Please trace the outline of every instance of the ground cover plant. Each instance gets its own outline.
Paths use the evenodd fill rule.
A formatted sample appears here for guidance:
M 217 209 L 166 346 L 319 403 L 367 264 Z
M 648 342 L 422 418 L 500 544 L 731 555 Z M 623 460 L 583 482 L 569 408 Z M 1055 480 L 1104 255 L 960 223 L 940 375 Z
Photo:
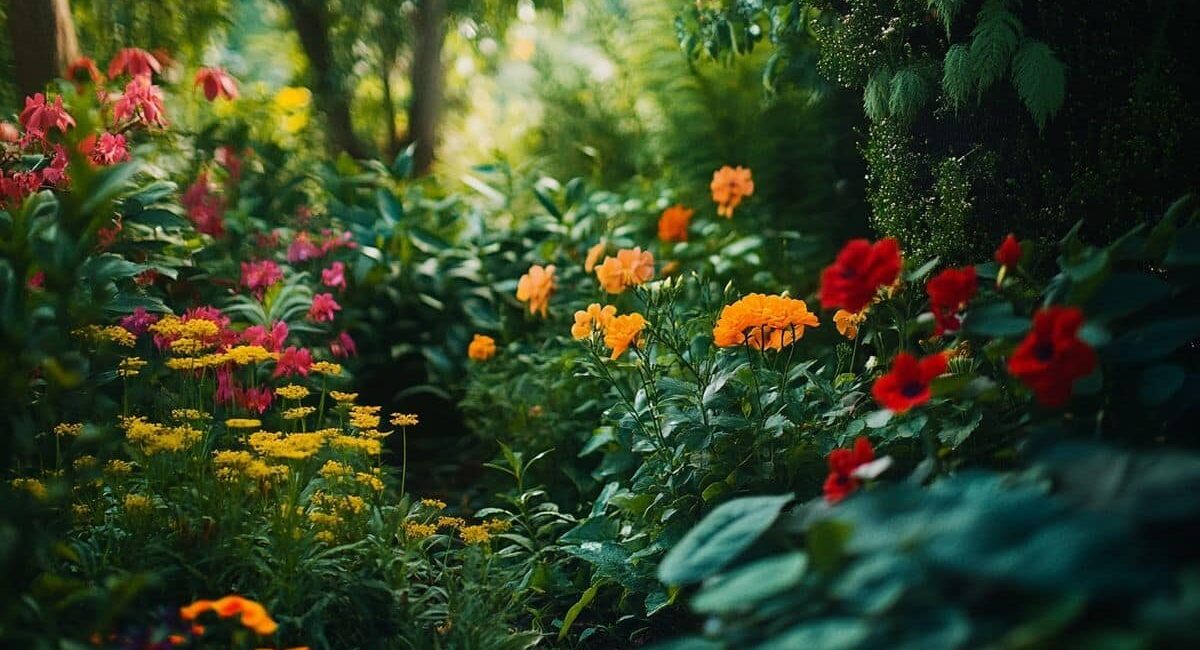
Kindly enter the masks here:
M 0 474 L 0 642 L 20 648 L 1178 648 L 1200 643 L 1200 557 L 1191 541 L 1200 520 L 1200 461 L 1193 421 L 1200 392 L 1200 208 L 1193 114 L 1200 88 L 1181 62 L 1194 10 L 1165 2 L 1125 12 L 1091 3 L 1050 8 L 1024 2 L 418 2 L 241 0 L 158 4 L 49 1 L 4 4 L 0 94 Z M 1122 16 L 1130 28 L 1105 42 Z

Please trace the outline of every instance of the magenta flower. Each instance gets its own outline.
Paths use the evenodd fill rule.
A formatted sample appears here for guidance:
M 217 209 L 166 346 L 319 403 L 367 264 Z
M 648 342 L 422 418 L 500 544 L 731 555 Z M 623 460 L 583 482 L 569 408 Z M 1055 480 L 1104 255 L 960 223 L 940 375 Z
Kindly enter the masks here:
M 330 293 L 323 293 L 314 295 L 308 314 L 308 318 L 316 322 L 326 322 L 334 320 L 335 312 L 342 309 Z
M 124 317 L 120 321 L 120 326 L 136 336 L 139 336 L 147 332 L 149 327 L 158 321 L 158 315 L 148 312 L 144 307 L 136 307 L 132 313 Z
M 345 264 L 340 261 L 334 261 L 329 268 L 322 270 L 322 282 L 325 286 L 333 288 L 335 287 L 343 291 L 347 285 L 345 277 Z
M 330 342 L 329 346 L 331 354 L 336 358 L 343 358 L 357 355 L 356 345 L 354 341 L 347 332 L 343 331 L 334 339 Z
M 260 300 L 270 287 L 283 279 L 283 273 L 279 265 L 269 259 L 251 262 L 241 262 L 241 269 L 242 274 L 241 281 L 242 285 L 248 288 Z
M 308 349 L 291 346 L 280 352 L 276 364 L 276 368 L 272 376 L 276 377 L 297 375 L 308 376 L 312 363 L 312 356 Z
M 123 95 L 113 104 L 113 115 L 118 120 L 131 120 L 147 127 L 153 126 L 166 127 L 168 123 L 165 117 L 165 108 L 163 102 L 163 95 L 161 89 L 150 82 L 149 77 L 136 77 L 126 85 Z
M 287 254 L 288 261 L 294 264 L 307 261 L 321 256 L 322 252 L 312 241 L 307 232 L 299 232 L 289 247 Z

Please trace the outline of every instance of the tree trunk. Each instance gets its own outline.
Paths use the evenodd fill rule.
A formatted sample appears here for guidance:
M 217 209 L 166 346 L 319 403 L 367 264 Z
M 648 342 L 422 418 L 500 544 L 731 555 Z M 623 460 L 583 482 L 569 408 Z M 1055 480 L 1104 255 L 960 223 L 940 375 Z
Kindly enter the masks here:
M 411 78 L 412 94 L 408 110 L 409 118 L 407 142 L 416 142 L 413 164 L 414 174 L 421 175 L 427 174 L 433 162 L 443 93 L 443 76 L 442 53 L 445 36 L 447 7 L 446 0 L 422 0 L 416 15 L 415 23 L 416 41 L 413 53 Z
M 342 83 L 342 76 L 337 68 L 330 39 L 328 10 L 323 0 L 283 0 L 291 15 L 301 43 L 309 62 L 315 99 L 318 108 L 326 117 L 329 145 L 335 152 L 344 151 L 354 157 L 364 159 L 367 155 L 366 148 L 353 131 L 348 94 Z
M 43 91 L 49 81 L 64 74 L 68 65 L 80 56 L 69 0 L 7 0 L 7 18 L 9 35 L 15 67 L 17 86 L 24 96 Z

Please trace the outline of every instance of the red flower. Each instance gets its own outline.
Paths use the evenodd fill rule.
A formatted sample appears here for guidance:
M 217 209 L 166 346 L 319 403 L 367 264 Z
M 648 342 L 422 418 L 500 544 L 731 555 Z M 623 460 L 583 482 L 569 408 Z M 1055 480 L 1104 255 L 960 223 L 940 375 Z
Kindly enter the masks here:
M 26 97 L 25 106 L 19 116 L 19 120 L 29 136 L 44 140 L 46 131 L 55 128 L 65 133 L 68 128 L 75 126 L 76 122 L 65 110 L 61 96 L 57 96 L 53 104 L 47 103 L 46 97 L 41 93 L 37 93 L 31 97 Z
M 274 377 L 298 375 L 307 376 L 312 364 L 312 357 L 309 349 L 290 346 L 280 353 L 276 363 L 276 367 L 273 374 Z
M 1014 267 L 1020 262 L 1022 255 L 1022 248 L 1015 235 L 1009 234 L 995 252 L 994 257 L 997 263 L 1003 266 L 1010 267 Z
M 323 284 L 328 287 L 344 290 L 347 285 L 345 277 L 345 264 L 340 261 L 334 261 L 328 269 L 323 269 L 321 275 Z
M 44 288 L 45 278 L 45 271 L 36 271 L 27 279 L 27 287 L 31 290 L 41 290 Z
M 1096 367 L 1097 359 L 1094 350 L 1078 338 L 1078 331 L 1084 320 L 1082 311 L 1074 307 L 1050 306 L 1035 313 L 1032 329 L 1017 347 L 1008 364 L 1009 373 L 1018 378 L 1034 392 L 1038 402 L 1047 407 L 1057 407 L 1063 405 L 1070 396 L 1074 381 L 1090 374 Z
M 162 91 L 159 87 L 152 84 L 148 77 L 136 77 L 127 84 L 122 95 L 113 105 L 113 115 L 118 120 L 131 120 L 148 127 L 152 126 L 165 127 L 169 124 L 165 117 L 165 110 Z
M 247 327 L 242 333 L 242 339 L 246 344 L 260 346 L 271 352 L 277 352 L 282 349 L 289 333 L 289 328 L 285 322 L 280 321 L 275 323 L 269 331 L 263 326 L 258 325 Z
M 945 269 L 927 283 L 926 289 L 930 299 L 930 306 L 935 319 L 935 335 L 941 335 L 946 332 L 957 331 L 961 325 L 959 313 L 975 295 L 977 290 L 977 280 L 975 267 L 969 266 L 958 269 Z
M 354 341 L 347 332 L 343 331 L 335 339 L 330 342 L 329 346 L 331 354 L 336 358 L 348 357 L 357 355 L 356 345 Z
M 161 64 L 151 53 L 139 48 L 126 48 L 119 51 L 110 62 L 108 69 L 108 76 L 114 79 L 120 75 L 126 73 L 133 77 L 149 77 L 153 74 L 161 71 Z
M 930 385 L 932 380 L 946 371 L 948 365 L 945 355 L 941 353 L 926 356 L 918 361 L 912 354 L 900 353 L 894 358 L 891 371 L 876 380 L 872 388 L 872 394 L 880 405 L 896 413 L 902 413 L 914 407 L 928 402 L 931 396 Z
M 858 313 L 869 304 L 879 288 L 892 285 L 899 276 L 902 263 L 898 241 L 889 237 L 873 244 L 865 239 L 853 239 L 845 245 L 833 263 L 822 272 L 820 298 L 823 307 L 827 309 L 842 308 L 853 313 Z
M 226 365 L 218 367 L 216 371 L 217 386 L 214 398 L 217 404 L 224 404 L 234 401 L 238 396 L 241 390 L 233 376 L 233 371 L 231 367 Z
M 830 471 L 824 484 L 823 489 L 826 501 L 831 504 L 837 503 L 856 490 L 861 485 L 861 479 L 855 475 L 855 470 L 875 460 L 874 450 L 869 440 L 865 436 L 861 436 L 856 439 L 853 449 L 836 449 L 831 451 L 828 459 L 828 463 Z
M 270 260 L 257 261 L 241 263 L 241 283 L 253 292 L 256 297 L 261 300 L 266 290 L 283 279 L 283 273 L 278 264 Z
M 336 301 L 330 293 L 323 293 L 314 295 L 308 314 L 308 318 L 316 322 L 325 322 L 332 321 L 335 316 L 335 312 L 341 309 L 340 305 Z
M 87 153 L 94 164 L 103 166 L 107 166 L 120 162 L 128 161 L 130 157 L 125 136 L 121 134 L 115 134 L 104 132 L 94 139 L 94 144 Z
M 195 85 L 202 85 L 204 94 L 207 100 L 211 102 L 220 96 L 232 101 L 238 97 L 237 81 L 222 68 L 218 67 L 205 67 L 199 69 L 195 77 Z
M 84 56 L 77 59 L 69 65 L 66 71 L 66 79 L 74 83 L 78 86 L 88 83 L 98 84 L 104 79 L 94 60 L 89 57 Z
M 288 261 L 293 264 L 302 262 L 322 256 L 322 251 L 312 240 L 307 232 L 299 232 L 289 246 L 287 254 Z
M 220 238 L 224 233 L 223 216 L 224 200 L 215 193 L 209 180 L 207 170 L 201 173 L 182 195 L 181 201 L 187 212 L 188 217 L 198 232 Z
M 261 415 L 269 408 L 273 400 L 273 394 L 271 388 L 266 386 L 256 388 L 247 388 L 239 390 L 236 396 L 235 400 L 238 406 Z

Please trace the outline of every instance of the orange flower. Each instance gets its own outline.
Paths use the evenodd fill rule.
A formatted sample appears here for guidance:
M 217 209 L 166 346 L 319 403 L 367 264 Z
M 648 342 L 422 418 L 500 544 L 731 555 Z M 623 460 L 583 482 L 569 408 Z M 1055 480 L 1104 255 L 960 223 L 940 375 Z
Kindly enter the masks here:
M 574 316 L 574 323 L 571 329 L 571 333 L 574 339 L 579 340 L 587 338 L 595 331 L 604 332 L 616 315 L 616 307 L 611 305 L 602 307 L 597 303 L 592 303 L 584 310 L 577 311 Z
M 548 314 L 548 306 L 550 297 L 555 289 L 555 265 L 542 266 L 533 264 L 526 274 L 521 277 L 519 281 L 516 296 L 519 301 L 529 303 L 529 314 L 540 313 L 542 318 L 546 318 Z
M 833 319 L 838 332 L 845 337 L 852 340 L 856 338 L 861 324 L 865 321 L 867 314 L 867 308 L 857 313 L 851 312 L 844 309 L 839 309 L 835 314 Z
M 755 349 L 770 349 L 779 350 L 802 337 L 805 327 L 816 327 L 819 323 L 818 318 L 808 310 L 805 301 L 775 295 L 751 294 L 724 308 L 713 331 L 715 345 L 719 347 L 732 347 L 746 344 Z
M 642 251 L 640 247 L 635 248 L 620 250 L 616 257 L 608 256 L 601 265 L 596 268 L 596 275 L 602 287 L 609 293 L 618 294 L 628 287 L 642 284 L 652 278 L 654 274 L 654 257 L 649 251 Z
M 734 210 L 744 198 L 753 194 L 754 188 L 751 172 L 748 168 L 724 166 L 714 173 L 710 187 L 713 199 L 718 205 L 718 215 L 731 219 Z
M 632 345 L 640 345 L 640 335 L 646 324 L 644 317 L 638 313 L 633 313 L 614 317 L 608 325 L 605 331 L 605 344 L 612 350 L 611 359 L 616 360 Z
M 665 242 L 683 242 L 688 240 L 688 225 L 695 211 L 682 205 L 677 204 L 666 209 L 662 214 L 658 223 L 658 237 Z
M 603 238 L 600 242 L 589 248 L 585 258 L 584 268 L 586 273 L 591 273 L 606 251 L 607 247 L 607 242 Z
M 205 612 L 212 611 L 222 618 L 228 618 L 240 615 L 240 621 L 242 625 L 264 636 L 274 634 L 278 626 L 262 605 L 254 601 L 235 595 L 230 595 L 214 601 L 208 600 L 198 600 L 191 604 L 180 608 L 180 617 L 187 621 L 192 621 Z
M 496 352 L 496 344 L 494 339 L 490 336 L 479 334 L 475 334 L 468 347 L 468 357 L 472 360 L 480 362 L 486 361 L 492 358 Z

